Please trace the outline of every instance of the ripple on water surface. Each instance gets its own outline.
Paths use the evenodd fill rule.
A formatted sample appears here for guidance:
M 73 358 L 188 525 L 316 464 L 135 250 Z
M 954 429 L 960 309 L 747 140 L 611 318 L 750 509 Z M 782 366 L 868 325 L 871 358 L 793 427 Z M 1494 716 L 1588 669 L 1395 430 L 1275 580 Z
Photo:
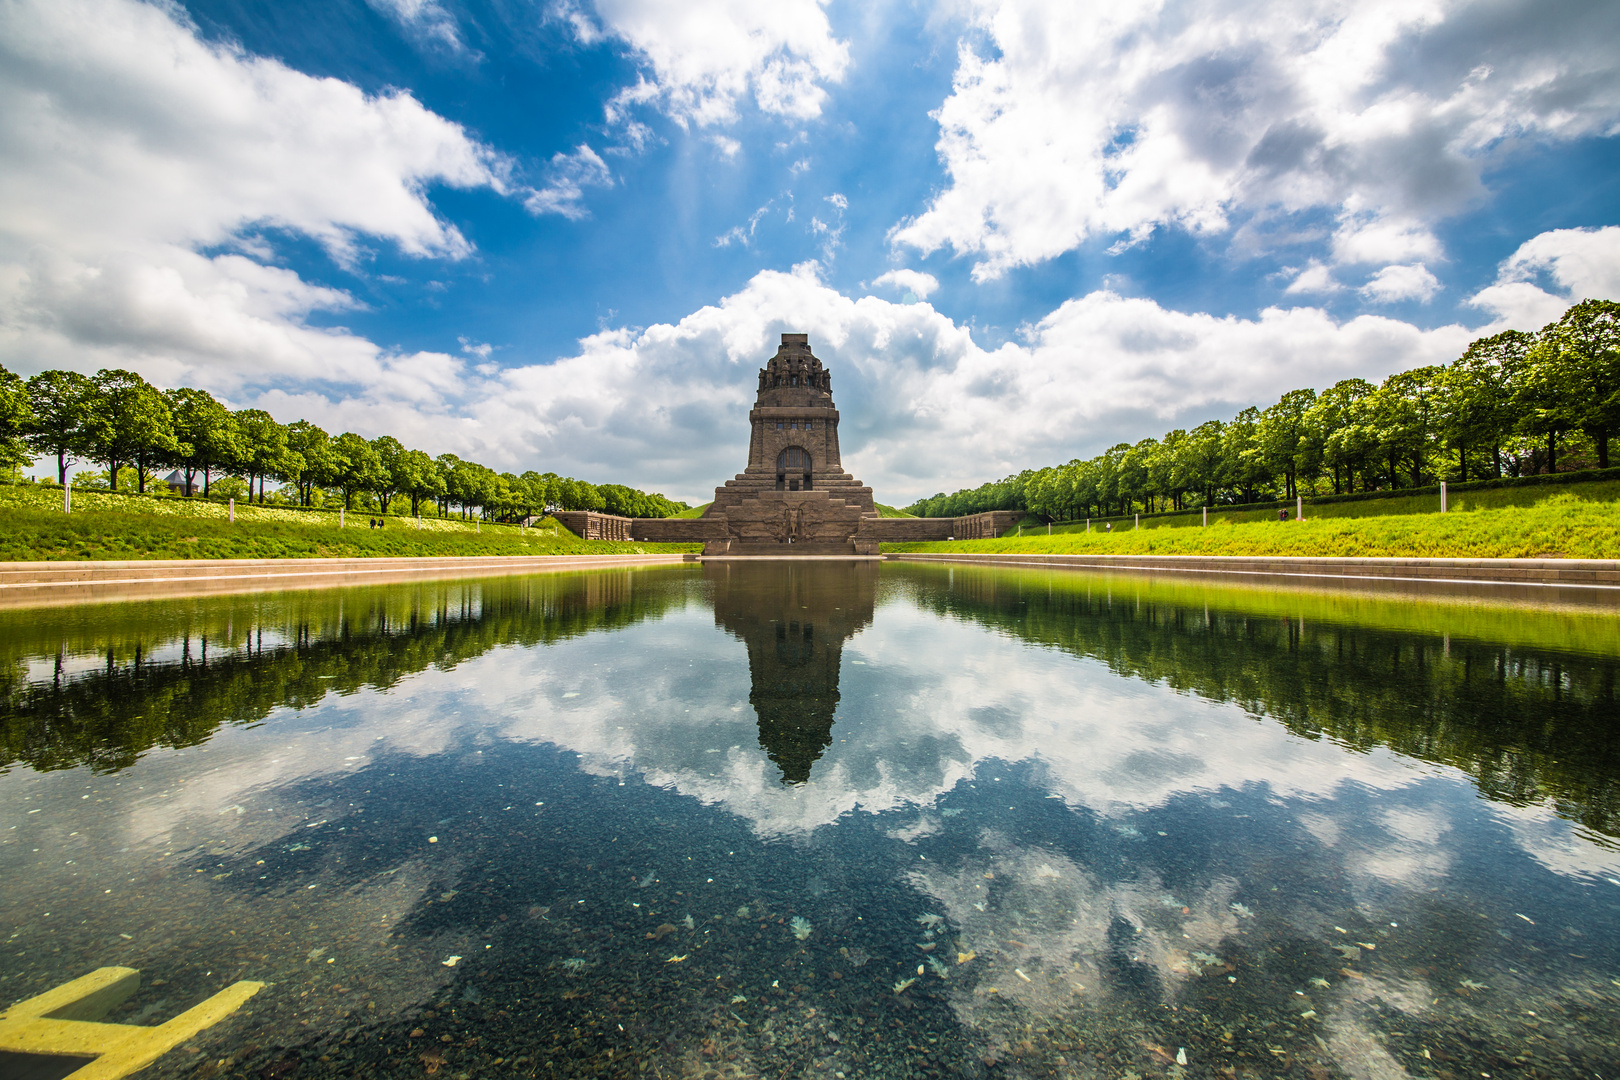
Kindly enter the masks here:
M 239 978 L 269 983 L 240 1013 L 159 1060 L 150 1076 L 1183 1076 L 1603 1076 L 1620 1056 L 1620 829 L 1615 695 L 1620 619 L 1612 610 L 1229 586 L 1066 573 L 852 563 L 720 564 L 0 613 L 5 695 L 0 786 L 0 999 L 11 1003 L 108 964 L 141 968 L 144 985 L 109 1020 L 157 1024 Z

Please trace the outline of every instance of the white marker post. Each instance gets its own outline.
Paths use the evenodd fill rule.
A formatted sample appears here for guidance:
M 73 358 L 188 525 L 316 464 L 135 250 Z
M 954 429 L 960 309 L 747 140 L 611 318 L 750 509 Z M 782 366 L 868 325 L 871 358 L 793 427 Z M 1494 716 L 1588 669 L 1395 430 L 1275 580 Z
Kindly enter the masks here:
M 1135 520 L 1134 529 L 1139 531 L 1140 527 L 1140 513 L 1135 513 Z
M 1303 509 L 1303 501 L 1302 496 L 1296 495 L 1296 520 L 1302 521 L 1304 520 Z
M 235 503 L 234 496 L 229 497 L 229 507 L 228 514 L 230 523 L 234 524 L 236 519 L 235 514 Z
M 346 508 L 340 508 L 340 528 L 344 527 Z
M 71 512 L 71 477 L 63 484 L 63 510 L 65 514 Z
M 1049 537 L 1052 533 L 1052 526 L 1049 521 L 1047 528 L 1047 534 Z
M 1203 519 L 1202 523 L 1204 527 L 1207 527 L 1208 521 L 1208 507 L 1205 506 L 1202 513 Z
M 1089 515 L 1086 520 L 1086 531 L 1088 535 L 1091 530 L 1091 523 Z
M 1444 513 L 1448 512 L 1448 491 L 1446 481 L 1440 481 L 1440 512 Z

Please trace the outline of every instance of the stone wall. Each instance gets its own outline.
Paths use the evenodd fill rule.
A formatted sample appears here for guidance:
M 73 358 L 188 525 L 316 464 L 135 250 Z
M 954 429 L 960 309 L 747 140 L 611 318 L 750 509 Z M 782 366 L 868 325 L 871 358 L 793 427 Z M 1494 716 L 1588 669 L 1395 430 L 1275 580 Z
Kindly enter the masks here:
M 627 541 L 632 538 L 633 519 L 589 511 L 557 511 L 551 515 L 563 526 L 583 539 Z
M 1015 525 L 1023 514 L 1015 511 L 996 511 L 955 518 L 885 518 L 868 516 L 863 523 L 863 532 L 876 537 L 880 542 L 891 543 L 993 538 Z
M 631 538 L 638 541 L 654 542 L 697 543 L 727 536 L 727 521 L 724 515 L 699 518 L 633 519 L 631 530 Z

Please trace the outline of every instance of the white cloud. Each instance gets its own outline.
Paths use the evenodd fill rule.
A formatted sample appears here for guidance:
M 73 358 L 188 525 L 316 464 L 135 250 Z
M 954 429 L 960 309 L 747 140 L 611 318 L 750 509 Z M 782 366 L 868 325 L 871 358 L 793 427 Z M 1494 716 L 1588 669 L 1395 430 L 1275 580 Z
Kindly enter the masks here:
M 454 17 L 436 0 L 366 0 L 372 8 L 393 19 L 418 40 L 454 53 L 466 53 L 466 48 Z
M 1426 303 L 1442 288 L 1438 280 L 1422 263 L 1403 265 L 1390 265 L 1379 270 L 1358 291 L 1364 297 L 1374 302 L 1387 303 L 1415 300 Z
M 877 287 L 890 286 L 902 292 L 914 294 L 919 300 L 924 300 L 939 287 L 939 282 L 933 275 L 912 269 L 896 269 L 884 273 L 873 280 L 872 284 Z
M 711 136 L 709 141 L 715 146 L 722 156 L 728 159 L 734 159 L 741 150 L 741 144 L 738 140 L 717 133 Z
M 1367 315 L 1340 323 L 1319 308 L 1269 309 L 1253 320 L 1183 312 L 1103 291 L 1068 302 L 1028 329 L 1022 339 L 986 350 L 968 329 L 927 306 L 844 296 L 821 281 L 819 266 L 807 263 L 791 272 L 761 271 L 741 290 L 672 324 L 605 332 L 583 340 L 576 356 L 505 371 L 499 389 L 466 402 L 470 431 L 493 440 L 478 450 L 493 459 L 538 462 L 578 475 L 608 477 L 700 501 L 743 464 L 755 371 L 773 353 L 780 332 L 804 331 L 832 371 L 846 466 L 890 503 L 980 482 L 1024 468 L 1100 451 L 1116 441 L 1158 434 L 1170 425 L 1217 416 L 1251 403 L 1270 403 L 1284 388 L 1324 386 L 1351 375 L 1379 379 L 1396 370 L 1455 359 L 1475 333 L 1456 324 L 1426 331 L 1393 319 Z
M 598 24 L 586 18 L 572 4 L 558 10 L 585 43 L 608 36 L 626 43 L 649 69 L 636 85 L 620 93 L 607 108 L 610 121 L 620 120 L 631 105 L 655 102 L 681 125 L 709 126 L 731 122 L 738 117 L 738 102 L 751 93 L 761 111 L 797 120 L 819 116 L 827 95 L 825 85 L 840 82 L 849 62 L 849 44 L 834 37 L 823 7 L 826 0 L 782 0 L 759 4 L 746 0 L 694 0 L 676 5 L 653 0 L 594 0 Z
M 572 153 L 556 153 L 549 164 L 545 186 L 531 192 L 525 200 L 525 207 L 534 214 L 557 213 L 574 221 L 588 216 L 589 210 L 584 204 L 585 189 L 591 187 L 607 187 L 613 185 L 613 177 L 605 162 L 589 145 L 581 144 Z
M 276 229 L 313 237 L 341 262 L 363 259 L 362 238 L 379 238 L 414 256 L 461 258 L 472 249 L 454 226 L 437 217 L 422 191 L 432 184 L 507 190 L 502 159 L 403 92 L 371 97 L 338 80 L 311 78 L 272 61 L 202 42 L 165 7 L 123 0 L 53 0 L 0 7 L 0 286 L 0 353 L 13 368 L 131 366 L 165 382 L 185 380 L 229 392 L 282 379 L 351 382 L 382 387 L 395 369 L 460 364 L 451 358 L 398 357 L 343 330 L 309 326 L 310 314 L 359 307 L 352 296 L 272 265 Z M 419 376 L 405 377 L 400 392 L 409 397 Z M 235 249 L 235 254 L 200 255 L 208 247 Z
M 1499 266 L 1498 281 L 1471 297 L 1469 303 L 1497 314 L 1496 327 L 1535 330 L 1557 319 L 1569 305 L 1584 299 L 1620 299 L 1620 227 L 1610 226 L 1601 228 L 1552 230 L 1538 235 L 1525 242 Z
M 1313 258 L 1304 269 L 1300 271 L 1284 291 L 1287 295 L 1304 294 L 1328 294 L 1340 291 L 1344 288 L 1333 276 L 1332 268 Z
M 1432 260 L 1441 254 L 1429 225 L 1481 193 L 1486 154 L 1504 140 L 1545 140 L 1614 133 L 1620 112 L 1620 71 L 1607 44 L 1620 34 L 1620 9 L 1612 4 L 1564 16 L 1530 0 L 1432 0 L 1428 2 L 1323 0 L 1126 0 L 1105 6 L 1034 0 L 976 0 L 973 21 L 988 43 L 962 43 L 952 92 L 937 112 L 940 156 L 950 180 L 922 215 L 895 228 L 893 240 L 927 253 L 946 247 L 976 257 L 975 276 L 981 280 L 1056 256 L 1095 236 L 1122 236 L 1135 243 L 1160 226 L 1217 234 L 1248 212 L 1325 212 L 1340 223 L 1333 245 L 1338 261 L 1381 263 Z

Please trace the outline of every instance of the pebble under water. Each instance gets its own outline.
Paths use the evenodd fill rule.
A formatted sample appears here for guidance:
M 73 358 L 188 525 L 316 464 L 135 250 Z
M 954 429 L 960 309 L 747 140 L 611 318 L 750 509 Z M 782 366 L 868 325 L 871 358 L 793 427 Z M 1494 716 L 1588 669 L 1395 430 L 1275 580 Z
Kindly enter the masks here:
M 1302 1077 L 1614 1077 L 1620 1074 L 1620 608 L 1475 595 L 1271 589 L 1161 577 L 834 561 L 710 564 L 0 612 L 0 1001 L 8 1005 L 107 965 L 140 968 L 143 986 L 107 1020 L 156 1025 L 241 978 L 269 984 L 240 1011 L 152 1064 L 149 1077 L 694 1077 Z

